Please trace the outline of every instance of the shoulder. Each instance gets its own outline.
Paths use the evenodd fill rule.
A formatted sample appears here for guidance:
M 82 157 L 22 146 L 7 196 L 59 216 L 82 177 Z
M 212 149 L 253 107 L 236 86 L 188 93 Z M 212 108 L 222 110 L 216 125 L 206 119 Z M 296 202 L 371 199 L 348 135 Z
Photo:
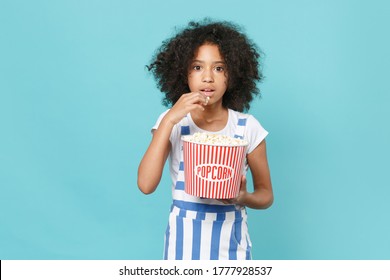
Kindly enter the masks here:
M 188 118 L 186 115 L 180 122 L 173 126 L 170 136 L 170 141 L 172 142 L 176 142 L 181 136 L 182 127 L 184 126 L 188 126 Z M 170 110 L 171 109 L 167 109 L 167 110 L 160 114 L 154 126 L 152 127 L 151 132 L 153 133 L 159 126 L 162 120 L 165 116 Z
M 229 113 L 229 117 L 230 117 L 232 122 L 238 123 L 239 120 L 243 120 L 248 118 L 250 116 L 249 114 L 245 114 L 231 109 L 228 109 Z
M 156 122 L 152 128 L 152 132 L 157 129 L 165 115 L 167 114 L 170 109 L 169 109 L 165 111 L 158 116 L 160 117 L 158 117 Z
M 167 109 L 167 110 L 160 114 L 155 124 L 152 129 L 157 129 L 162 120 L 165 116 L 170 110 L 171 109 Z M 175 127 L 179 126 L 188 125 L 188 114 L 187 116 L 183 118 L 180 122 L 175 125 Z
M 232 119 L 232 122 L 234 122 L 239 125 L 243 125 L 247 126 L 248 125 L 252 127 L 252 126 L 256 126 L 260 125 L 260 123 L 253 115 L 240 112 L 230 109 L 229 108 L 229 112 Z
M 252 115 L 239 112 L 230 109 L 232 120 L 236 123 L 237 127 L 240 126 L 246 127 L 245 128 L 244 138 L 249 142 L 248 153 L 252 152 L 266 137 L 268 134 L 268 132 L 256 118 Z

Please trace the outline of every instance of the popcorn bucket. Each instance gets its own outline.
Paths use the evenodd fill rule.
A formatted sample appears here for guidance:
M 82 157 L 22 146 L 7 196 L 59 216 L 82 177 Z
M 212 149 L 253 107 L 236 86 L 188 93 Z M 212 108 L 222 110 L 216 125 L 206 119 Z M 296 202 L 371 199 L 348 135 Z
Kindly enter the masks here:
M 230 146 L 225 145 L 205 144 L 196 143 L 183 139 L 184 172 L 185 184 L 185 192 L 191 195 L 203 198 L 222 199 L 230 199 L 238 196 L 242 177 L 246 152 L 247 144 Z

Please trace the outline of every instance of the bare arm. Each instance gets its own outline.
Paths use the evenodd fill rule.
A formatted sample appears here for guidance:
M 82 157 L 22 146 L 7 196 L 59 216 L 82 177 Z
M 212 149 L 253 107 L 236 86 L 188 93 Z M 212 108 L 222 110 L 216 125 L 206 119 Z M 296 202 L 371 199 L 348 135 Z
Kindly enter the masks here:
M 171 148 L 169 137 L 173 127 L 173 125 L 163 119 L 160 124 L 157 130 L 154 131 L 152 140 L 143 158 L 142 159 L 138 169 L 138 186 L 141 191 L 146 194 L 153 193 L 157 187 L 161 179 L 162 174 L 165 163 Z
M 188 112 L 198 109 L 204 110 L 203 106 L 200 104 L 205 102 L 206 98 L 199 93 L 191 93 L 187 94 L 183 94 L 171 109 L 164 117 L 161 121 L 158 129 L 154 131 L 152 140 L 138 168 L 138 178 L 137 182 L 139 188 L 143 193 L 148 194 L 153 193 L 156 189 L 160 181 L 165 163 L 171 148 L 171 144 L 169 138 L 173 128 Z

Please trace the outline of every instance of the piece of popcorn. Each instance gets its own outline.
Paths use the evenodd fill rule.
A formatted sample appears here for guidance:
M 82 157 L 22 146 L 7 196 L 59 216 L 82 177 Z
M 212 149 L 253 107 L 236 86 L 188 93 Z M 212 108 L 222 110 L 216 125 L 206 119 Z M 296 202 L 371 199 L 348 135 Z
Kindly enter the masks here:
M 183 137 L 183 140 L 200 144 L 218 145 L 227 146 L 237 146 L 248 145 L 247 141 L 238 138 L 234 138 L 229 136 L 217 134 L 202 133 L 198 132 L 192 135 Z

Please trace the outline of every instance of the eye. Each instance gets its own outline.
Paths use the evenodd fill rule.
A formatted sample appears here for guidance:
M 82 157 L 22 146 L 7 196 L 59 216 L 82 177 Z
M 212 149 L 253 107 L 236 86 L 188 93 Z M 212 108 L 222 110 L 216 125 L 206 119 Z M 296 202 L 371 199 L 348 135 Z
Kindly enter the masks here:
M 223 66 L 216 66 L 215 69 L 217 72 L 223 72 L 225 70 Z
M 197 65 L 195 65 L 191 68 L 196 71 L 197 71 L 201 70 L 201 66 Z

